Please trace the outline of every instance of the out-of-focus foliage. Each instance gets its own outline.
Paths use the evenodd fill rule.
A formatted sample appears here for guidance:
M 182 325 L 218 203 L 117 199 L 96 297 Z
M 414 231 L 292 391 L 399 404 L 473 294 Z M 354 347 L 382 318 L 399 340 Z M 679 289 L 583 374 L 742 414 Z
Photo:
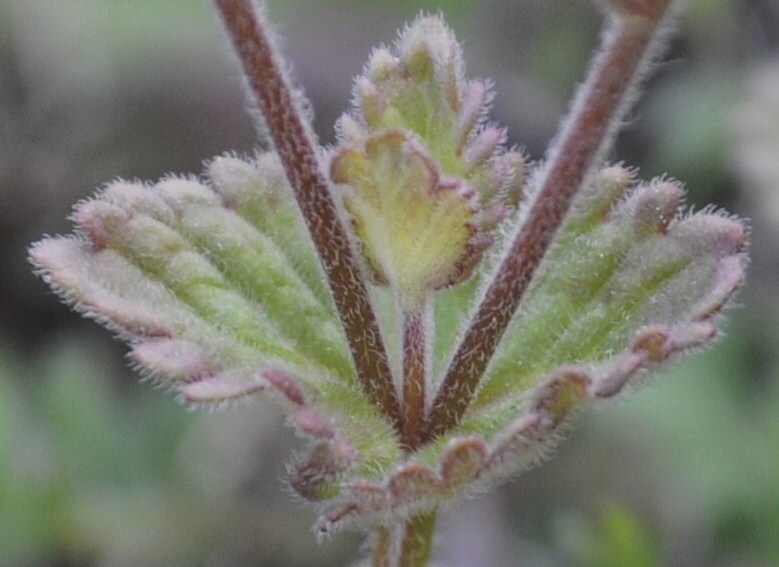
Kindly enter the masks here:
M 343 546 L 318 549 L 313 538 L 300 538 L 310 522 L 304 510 L 284 510 L 284 495 L 278 495 L 282 470 L 265 454 L 273 451 L 272 434 L 277 434 L 276 413 L 266 406 L 257 411 L 237 410 L 229 416 L 191 414 L 153 392 L 112 384 L 109 376 L 124 373 L 115 360 L 100 353 L 82 336 L 49 347 L 34 363 L 23 365 L 18 356 L 4 350 L 0 359 L 0 564 L 10 566 L 79 565 L 194 565 L 208 561 L 230 565 L 253 561 L 265 565 L 298 565 L 339 564 Z
M 749 321 L 757 316 L 748 309 L 731 324 L 728 338 L 709 352 L 691 360 L 667 375 L 660 386 L 640 395 L 638 408 L 622 407 L 596 420 L 591 434 L 607 437 L 610 430 L 630 431 L 649 457 L 641 460 L 649 467 L 665 507 L 653 507 L 654 522 L 650 532 L 635 510 L 627 508 L 607 508 L 594 535 L 597 541 L 615 537 L 626 538 L 632 534 L 634 545 L 649 548 L 645 543 L 654 541 L 665 559 L 656 564 L 665 564 L 676 546 L 679 557 L 673 564 L 683 564 L 682 555 L 691 559 L 705 547 L 707 560 L 716 565 L 773 565 L 779 563 L 779 450 L 779 382 L 763 382 L 766 376 L 776 377 L 779 372 L 779 357 L 773 354 L 767 359 L 761 356 L 762 349 L 776 349 L 779 321 L 773 318 L 773 328 L 755 329 Z M 591 565 L 640 565 L 633 562 L 617 563 L 595 562 Z
M 116 367 L 97 352 L 74 340 L 71 344 L 54 348 L 31 364 L 22 367 L 19 359 L 6 352 L 2 356 L 0 375 L 0 428 L 2 432 L 0 480 L 0 562 L 9 565 L 41 564 L 67 548 L 81 554 L 93 545 L 104 546 L 110 542 L 100 539 L 121 536 L 120 525 L 133 530 L 126 522 L 132 512 L 117 492 L 142 490 L 173 479 L 174 441 L 181 436 L 187 420 L 181 412 L 164 412 L 155 417 L 156 423 L 149 423 L 139 411 L 156 414 L 155 408 L 124 404 L 105 377 Z M 101 510 L 112 501 L 118 504 L 116 515 L 105 515 Z M 151 515 L 146 527 L 151 528 L 158 519 Z M 159 494 L 169 499 L 171 494 Z
M 659 563 L 658 545 L 648 532 L 647 528 L 630 508 L 616 503 L 607 503 L 596 520 L 592 522 L 579 518 L 572 518 L 563 523 L 562 535 L 563 541 L 571 550 L 572 554 L 579 558 L 582 564 L 594 567 L 657 567 Z
M 25 249 L 39 234 L 65 231 L 68 207 L 111 176 L 157 178 L 169 171 L 197 171 L 201 159 L 232 149 L 250 153 L 255 135 L 244 114 L 240 82 L 217 21 L 206 2 L 96 0 L 92 2 L 0 0 L 0 368 L 0 565 L 12 567 L 152 566 L 339 565 L 348 554 L 338 545 L 317 546 L 307 531 L 311 512 L 279 492 L 279 447 L 293 442 L 268 408 L 215 415 L 189 414 L 124 371 L 120 353 L 98 330 L 78 322 L 29 274 Z M 668 62 L 662 66 L 617 146 L 618 158 L 641 166 L 643 178 L 664 173 L 686 181 L 692 204 L 713 201 L 754 220 L 750 282 L 725 339 L 625 405 L 588 417 L 555 459 L 492 496 L 443 514 L 444 539 L 456 534 L 464 549 L 481 549 L 481 557 L 447 555 L 448 567 L 471 565 L 769 567 L 779 564 L 779 311 L 776 230 L 779 220 L 760 199 L 779 190 L 779 179 L 764 178 L 735 156 L 763 138 L 779 139 L 766 119 L 764 135 L 733 125 L 758 104 L 769 117 L 779 113 L 749 87 L 756 70 L 779 60 L 779 9 L 773 0 L 694 0 L 689 2 Z M 269 9 L 316 111 L 318 130 L 324 141 L 333 141 L 331 125 L 348 106 L 351 84 L 372 44 L 392 41 L 395 29 L 419 10 L 443 10 L 466 46 L 469 67 L 496 80 L 495 118 L 509 126 L 509 138 L 536 160 L 552 132 L 595 41 L 600 17 L 585 0 L 505 0 L 417 2 L 271 0 Z

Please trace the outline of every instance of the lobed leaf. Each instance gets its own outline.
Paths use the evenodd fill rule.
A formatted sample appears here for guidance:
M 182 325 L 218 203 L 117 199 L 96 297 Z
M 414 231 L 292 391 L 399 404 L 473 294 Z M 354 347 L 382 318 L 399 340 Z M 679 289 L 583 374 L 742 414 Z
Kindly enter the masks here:
M 711 317 L 740 283 L 743 276 L 745 229 L 739 222 L 708 211 L 686 217 L 677 211 L 683 193 L 675 183 L 657 180 L 651 183 L 640 185 L 619 201 L 600 223 L 582 222 L 600 205 L 585 196 L 562 231 L 541 268 L 537 278 L 490 368 L 475 407 L 486 405 L 492 400 L 526 389 L 555 366 L 566 363 L 598 363 L 625 350 L 644 326 L 658 324 L 673 326 Z M 707 309 L 701 302 L 712 304 Z
M 696 214 L 681 214 L 682 189 L 675 183 L 659 180 L 630 188 L 630 172 L 618 167 L 605 169 L 589 191 L 580 197 L 556 240 L 487 374 L 482 387 L 460 426 L 417 451 L 378 480 L 365 477 L 352 480 L 323 512 L 317 528 L 324 534 L 365 521 L 384 523 L 432 508 L 458 494 L 483 490 L 540 462 L 550 451 L 573 415 L 588 405 L 613 398 L 640 384 L 651 371 L 673 358 L 707 344 L 717 336 L 716 316 L 744 280 L 746 230 L 741 222 L 707 210 Z M 457 305 L 452 292 L 445 305 Z M 472 291 L 465 287 L 459 292 L 466 296 Z M 440 320 L 452 314 L 438 313 Z
M 218 180 L 218 191 L 202 180 L 169 178 L 151 186 L 117 181 L 74 208 L 77 235 L 45 239 L 31 247 L 30 258 L 50 285 L 80 311 L 115 331 L 131 345 L 130 359 L 145 374 L 177 391 L 183 401 L 198 405 L 220 404 L 260 393 L 269 395 L 289 408 L 292 425 L 313 443 L 309 469 L 324 460 L 322 454 L 339 454 L 343 457 L 327 480 L 340 480 L 346 469 L 369 475 L 397 457 L 399 451 L 390 426 L 357 388 L 353 368 L 330 296 L 323 293 L 310 243 L 296 235 L 304 234 L 298 218 L 289 214 L 289 203 L 282 204 L 279 187 L 265 188 L 270 179 L 279 182 L 273 171 L 264 171 L 262 157 L 254 164 L 234 158 L 217 158 L 208 168 Z M 286 224 L 278 227 L 273 217 L 277 212 Z M 293 480 L 293 484 L 305 492 L 304 483 Z

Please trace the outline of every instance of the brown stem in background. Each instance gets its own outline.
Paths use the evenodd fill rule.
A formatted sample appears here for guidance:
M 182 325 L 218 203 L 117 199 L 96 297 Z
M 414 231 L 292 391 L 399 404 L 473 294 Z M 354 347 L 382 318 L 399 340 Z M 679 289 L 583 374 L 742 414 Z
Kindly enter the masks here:
M 547 153 L 547 162 L 535 181 L 538 189 L 527 218 L 513 237 L 509 248 L 492 280 L 455 353 L 432 407 L 425 440 L 429 440 L 445 432 L 459 422 L 468 406 L 495 350 L 579 189 L 587 184 L 602 162 L 603 153 L 609 146 L 636 93 L 637 88 L 660 41 L 662 23 L 668 11 L 669 0 L 607 0 L 618 5 L 621 16 L 612 15 L 612 23 L 604 37 L 604 44 L 574 102 L 562 133 Z
M 217 4 L 265 121 L 276 150 L 282 162 L 327 277 L 351 351 L 359 378 L 366 393 L 400 430 L 401 413 L 388 359 L 376 317 L 369 299 L 367 287 L 343 224 L 340 220 L 325 176 L 321 170 L 313 140 L 308 130 L 271 41 L 250 0 L 215 0 Z

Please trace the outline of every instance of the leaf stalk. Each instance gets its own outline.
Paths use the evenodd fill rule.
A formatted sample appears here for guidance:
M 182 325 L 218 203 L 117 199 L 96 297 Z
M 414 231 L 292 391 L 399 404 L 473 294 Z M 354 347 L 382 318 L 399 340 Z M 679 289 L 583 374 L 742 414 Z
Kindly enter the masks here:
M 368 288 L 319 161 L 313 133 L 303 118 L 303 114 L 262 18 L 250 0 L 215 0 L 244 70 L 250 87 L 266 123 L 270 137 L 281 160 L 329 284 L 363 390 L 400 431 L 402 414 L 384 343 L 375 312 L 369 298 Z
M 457 348 L 432 405 L 425 440 L 429 441 L 455 426 L 462 418 L 497 347 L 578 192 L 589 183 L 602 164 L 604 156 L 625 116 L 636 97 L 637 90 L 664 38 L 664 22 L 670 11 L 669 1 L 661 0 L 657 9 L 640 14 L 613 11 L 603 39 L 600 54 L 596 57 L 586 80 L 578 92 L 560 135 L 548 150 L 545 163 L 533 181 L 533 197 L 526 217 L 508 240 L 509 244 Z

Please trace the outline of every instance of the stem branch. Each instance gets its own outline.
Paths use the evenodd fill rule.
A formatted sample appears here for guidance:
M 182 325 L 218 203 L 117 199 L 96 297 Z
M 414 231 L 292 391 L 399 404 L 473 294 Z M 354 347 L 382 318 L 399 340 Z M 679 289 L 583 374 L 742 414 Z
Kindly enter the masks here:
M 426 389 L 428 371 L 427 364 L 427 334 L 426 323 L 430 300 L 426 297 L 421 308 L 410 313 L 402 311 L 402 349 L 403 371 L 403 420 L 401 441 L 408 452 L 412 451 L 418 447 L 422 437 L 424 421 Z
M 367 286 L 349 241 L 348 235 L 341 221 L 317 156 L 314 142 L 270 38 L 250 0 L 215 0 L 264 118 L 276 150 L 282 162 L 328 280 L 362 386 L 369 398 L 381 408 L 399 431 L 401 416 L 400 407 L 380 329 L 368 295 Z
M 654 5 L 655 9 L 612 15 L 612 23 L 604 37 L 603 46 L 574 102 L 561 134 L 547 153 L 546 164 L 535 180 L 536 192 L 526 220 L 515 232 L 508 249 L 469 325 L 456 351 L 433 404 L 426 433 L 426 441 L 443 433 L 458 423 L 468 406 L 492 356 L 579 189 L 587 184 L 602 165 L 603 155 L 610 145 L 623 118 L 630 107 L 639 85 L 660 42 L 663 21 L 669 11 L 669 0 L 653 0 L 645 3 Z
M 436 511 L 415 516 L 396 526 L 382 526 L 378 528 L 378 537 L 372 558 L 372 567 L 425 567 L 428 563 L 431 551 L 436 519 Z

